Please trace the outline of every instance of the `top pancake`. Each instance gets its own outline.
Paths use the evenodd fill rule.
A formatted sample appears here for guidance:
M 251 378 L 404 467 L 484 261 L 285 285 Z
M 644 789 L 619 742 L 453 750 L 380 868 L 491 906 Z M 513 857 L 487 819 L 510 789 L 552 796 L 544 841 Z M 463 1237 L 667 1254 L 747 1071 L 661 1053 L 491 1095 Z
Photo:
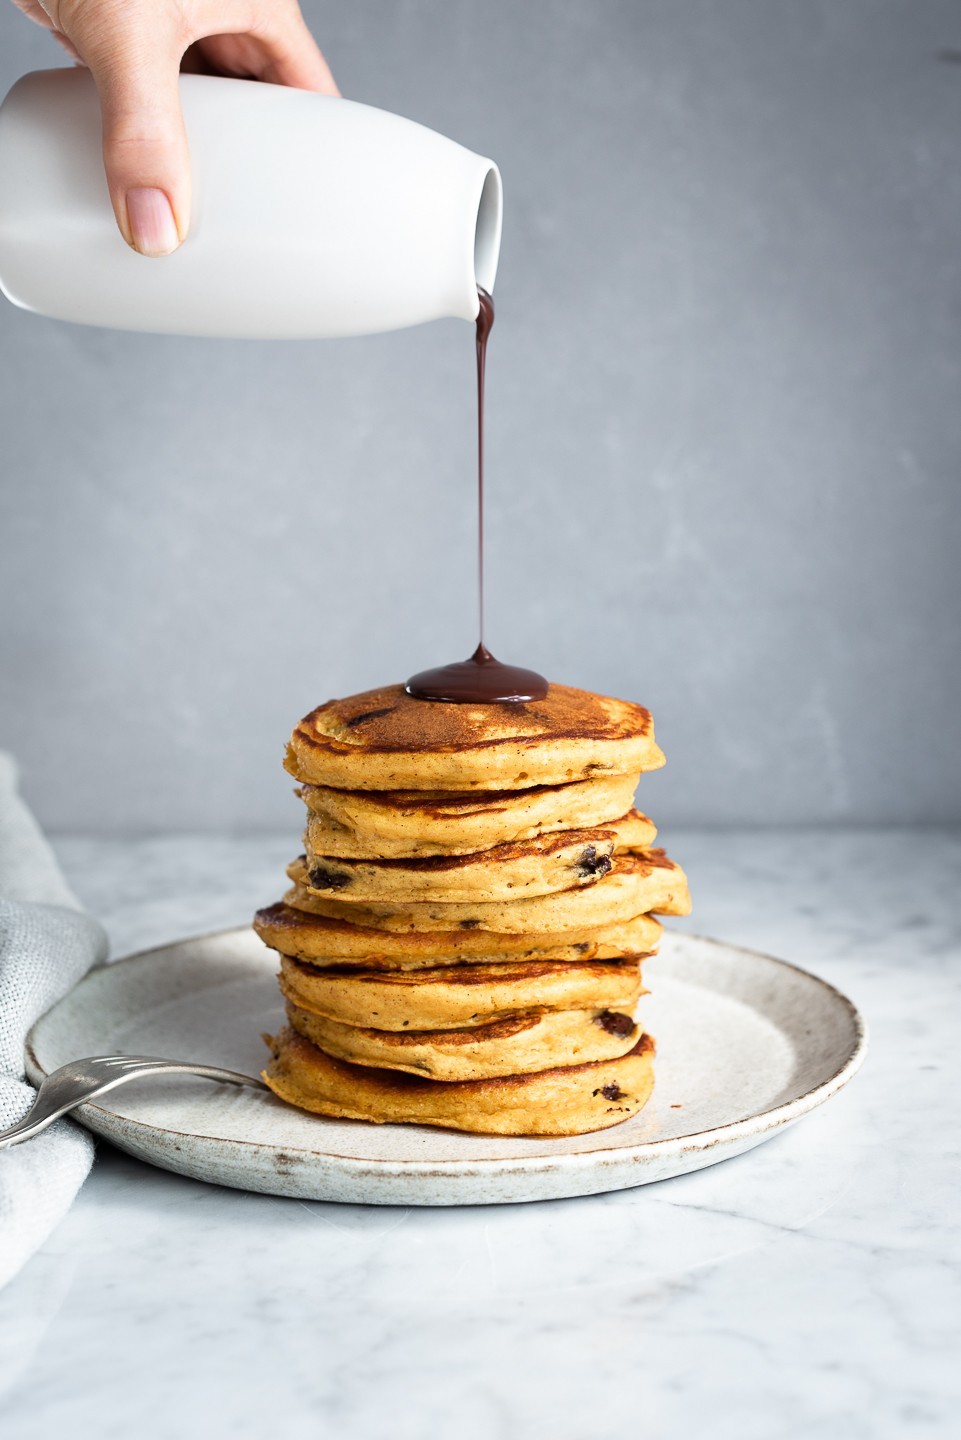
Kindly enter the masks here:
M 307 715 L 294 730 L 284 763 L 288 771 L 303 782 L 352 790 L 519 790 L 540 785 L 558 785 L 606 774 L 635 774 L 660 767 L 665 759 L 655 742 L 651 714 L 640 705 L 552 684 L 545 699 L 524 704 L 457 704 L 417 700 L 396 684 L 327 703 Z

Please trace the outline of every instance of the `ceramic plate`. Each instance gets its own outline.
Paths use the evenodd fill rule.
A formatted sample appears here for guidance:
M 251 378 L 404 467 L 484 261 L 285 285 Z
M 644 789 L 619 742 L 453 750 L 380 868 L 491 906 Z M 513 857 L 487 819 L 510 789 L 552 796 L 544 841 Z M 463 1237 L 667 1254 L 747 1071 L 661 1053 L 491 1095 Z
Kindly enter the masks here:
M 641 1002 L 640 1019 L 658 1041 L 654 1097 L 640 1114 L 612 1129 L 566 1139 L 483 1137 L 430 1128 L 326 1120 L 299 1112 L 268 1094 L 184 1077 L 130 1083 L 75 1112 L 86 1127 L 142 1160 L 201 1180 L 285 1196 L 373 1204 L 436 1205 L 512 1202 L 581 1195 L 631 1187 L 704 1167 L 746 1151 L 796 1121 L 838 1091 L 858 1069 L 865 1052 L 865 1026 L 855 1007 L 832 986 L 784 961 L 703 938 L 666 932 L 660 956 L 645 964 L 645 981 L 652 993 Z M 98 1054 L 135 1053 L 208 1062 L 256 1075 L 267 1054 L 259 1036 L 282 1023 L 275 958 L 249 929 L 238 929 L 153 949 L 94 972 L 37 1023 L 27 1042 L 28 1075 L 35 1082 L 69 1060 Z

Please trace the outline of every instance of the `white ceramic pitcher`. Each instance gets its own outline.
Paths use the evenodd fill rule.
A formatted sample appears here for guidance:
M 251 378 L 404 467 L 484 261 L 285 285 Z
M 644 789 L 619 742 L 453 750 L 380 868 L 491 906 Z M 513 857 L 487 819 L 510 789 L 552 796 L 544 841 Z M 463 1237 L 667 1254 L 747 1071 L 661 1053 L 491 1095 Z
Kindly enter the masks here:
M 100 111 L 93 81 L 81 68 L 31 73 L 17 81 L 0 108 L 0 288 L 14 304 L 51 317 L 99 326 L 190 335 L 263 338 L 348 336 L 390 330 L 448 316 L 474 319 L 478 311 L 477 285 L 493 290 L 501 233 L 502 184 L 496 165 L 423 126 L 366 105 L 267 84 L 194 75 L 179 80 L 194 173 L 190 232 L 181 249 L 162 259 L 147 259 L 129 250 L 117 229 L 102 168 Z

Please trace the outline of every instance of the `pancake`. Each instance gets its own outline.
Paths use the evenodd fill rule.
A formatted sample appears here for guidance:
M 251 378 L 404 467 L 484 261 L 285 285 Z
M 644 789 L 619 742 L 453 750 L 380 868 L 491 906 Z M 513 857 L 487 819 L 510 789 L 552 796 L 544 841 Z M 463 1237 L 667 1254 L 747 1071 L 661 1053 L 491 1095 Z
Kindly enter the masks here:
M 648 849 L 656 833 L 650 821 L 633 809 L 606 828 L 554 832 L 527 840 L 507 843 L 474 854 L 395 859 L 346 859 L 317 853 L 317 829 L 312 816 L 305 835 L 307 872 L 311 890 L 335 895 L 351 902 L 436 900 L 445 902 L 506 901 L 594 883 L 612 868 L 614 850 Z
M 348 790 L 517 790 L 543 785 L 557 785 L 611 774 L 628 775 L 659 768 L 665 760 L 655 741 L 650 713 L 640 705 L 552 684 L 545 699 L 524 704 L 452 704 L 424 702 L 407 695 L 402 685 L 392 685 L 321 705 L 294 728 L 284 765 L 298 780 Z
M 428 1030 L 478 1026 L 517 1012 L 538 1013 L 588 1009 L 632 1011 L 643 991 L 639 961 L 566 963 L 562 961 L 456 965 L 386 973 L 316 967 L 281 955 L 280 988 L 285 998 L 301 1009 L 347 1025 L 374 1027 L 379 1030 Z
M 559 830 L 599 827 L 624 815 L 631 807 L 637 778 L 633 774 L 608 776 L 556 786 L 536 786 L 520 791 L 445 792 L 441 791 L 347 791 L 307 784 L 297 790 L 311 813 L 315 852 L 333 856 L 396 858 L 412 856 L 469 853 Z
M 267 1041 L 273 1053 L 261 1077 L 278 1097 L 302 1109 L 330 1117 L 385 1123 L 410 1122 L 484 1134 L 562 1136 L 586 1133 L 619 1124 L 643 1108 L 653 1089 L 654 1042 L 645 1034 L 629 1053 L 614 1059 L 516 1076 L 475 1081 L 441 1082 L 396 1071 L 360 1066 L 336 1060 L 288 1027 Z
M 298 888 L 308 892 L 313 912 L 376 929 L 407 931 L 449 930 L 464 928 L 503 934 L 553 934 L 626 920 L 650 912 L 679 915 L 689 914 L 690 902 L 685 873 L 659 849 L 637 854 L 615 854 L 611 871 L 593 884 L 515 900 L 464 903 L 438 902 L 356 902 L 319 894 L 309 886 L 306 864 L 302 857 L 288 866 L 288 874 Z
M 287 1015 L 290 1026 L 329 1055 L 353 1064 L 400 1071 L 447 1083 L 525 1074 L 616 1058 L 633 1049 L 640 1036 L 632 1017 L 621 1012 L 573 1011 L 507 1017 L 476 1027 L 419 1031 L 390 1031 L 344 1025 L 287 1003 Z
M 419 932 L 379 929 L 313 913 L 314 900 L 309 891 L 296 885 L 287 894 L 286 900 L 258 911 L 252 926 L 265 944 L 281 953 L 327 967 L 348 967 L 385 972 L 428 969 L 442 965 L 534 961 L 580 962 L 584 960 L 630 958 L 652 953 L 658 948 L 662 926 L 650 915 L 640 915 L 621 922 L 571 930 L 558 935 L 516 933 L 495 935 L 473 928 Z

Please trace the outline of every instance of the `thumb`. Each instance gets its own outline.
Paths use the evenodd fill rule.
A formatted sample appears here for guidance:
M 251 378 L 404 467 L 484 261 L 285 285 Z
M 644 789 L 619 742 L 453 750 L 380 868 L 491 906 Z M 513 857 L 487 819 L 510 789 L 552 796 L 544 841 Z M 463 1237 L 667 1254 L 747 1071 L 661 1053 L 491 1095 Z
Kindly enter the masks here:
M 176 249 L 188 233 L 190 214 L 191 184 L 189 151 L 180 101 L 179 80 L 181 46 L 161 35 L 113 36 L 108 54 L 99 55 L 87 46 L 85 57 L 100 95 L 103 135 L 103 158 L 111 201 L 119 227 L 127 243 L 146 256 L 162 256 Z

